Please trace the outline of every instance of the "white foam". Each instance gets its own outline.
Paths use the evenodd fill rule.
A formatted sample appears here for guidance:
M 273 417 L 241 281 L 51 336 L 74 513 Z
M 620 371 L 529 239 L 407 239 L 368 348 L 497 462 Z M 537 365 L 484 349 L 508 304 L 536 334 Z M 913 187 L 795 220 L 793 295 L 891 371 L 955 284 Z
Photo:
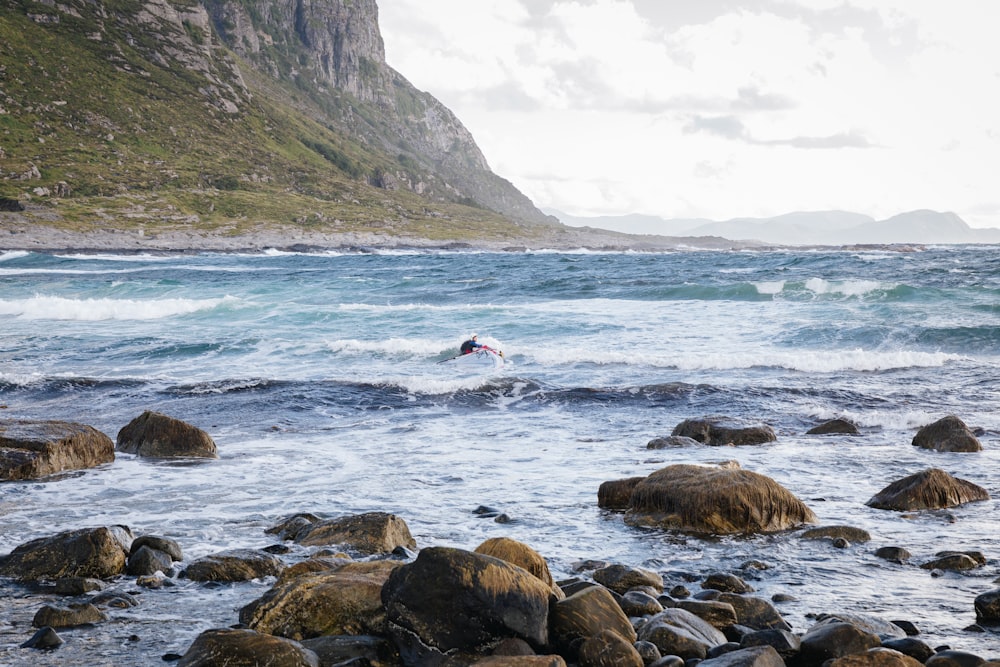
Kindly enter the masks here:
M 805 288 L 819 295 L 834 294 L 839 294 L 847 296 L 862 296 L 880 290 L 892 289 L 895 285 L 884 285 L 876 281 L 859 280 L 837 281 L 830 281 L 820 278 L 809 278 L 805 284 Z
M 28 299 L 0 300 L 0 315 L 7 315 L 29 320 L 59 320 L 82 321 L 119 320 L 154 320 L 212 309 L 224 304 L 239 302 L 237 298 L 229 296 L 212 299 L 159 299 L 147 300 L 95 298 L 83 299 L 73 299 L 51 296 L 36 296 Z
M 785 287 L 786 281 L 782 280 L 778 281 L 766 281 L 755 283 L 754 285 L 758 293 L 764 295 L 773 295 L 781 293 Z
M 0 254 L 0 261 L 6 261 L 28 256 L 30 253 L 26 251 L 6 251 Z

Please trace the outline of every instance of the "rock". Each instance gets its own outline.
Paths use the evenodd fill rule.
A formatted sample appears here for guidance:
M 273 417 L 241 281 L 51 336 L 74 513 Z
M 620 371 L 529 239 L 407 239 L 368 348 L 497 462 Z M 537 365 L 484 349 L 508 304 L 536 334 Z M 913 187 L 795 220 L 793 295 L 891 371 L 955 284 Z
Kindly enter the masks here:
M 663 610 L 663 605 L 653 596 L 646 592 L 639 590 L 632 590 L 626 592 L 617 602 L 627 616 L 632 617 L 638 617 L 651 616 L 656 614 Z
M 609 590 L 601 586 L 592 586 L 556 602 L 550 610 L 549 631 L 551 644 L 561 653 L 572 654 L 572 646 L 576 641 L 592 637 L 604 630 L 609 630 L 618 634 L 630 644 L 636 640 L 636 632 L 625 613 Z
M 977 452 L 982 450 L 981 443 L 961 419 L 953 415 L 949 415 L 937 421 L 918 430 L 912 441 L 913 446 L 945 452 Z
M 763 598 L 723 592 L 718 595 L 717 601 L 731 605 L 735 610 L 737 618 L 737 623 L 758 630 L 769 629 L 773 628 L 778 629 L 791 630 L 791 626 L 787 623 L 775 607 L 767 600 Z
M 130 555 L 127 562 L 126 573 L 133 576 L 151 575 L 160 572 L 166 573 L 172 570 L 173 562 L 172 558 L 166 553 L 144 545 Z
M 662 657 L 658 648 L 653 643 L 646 641 L 636 641 L 633 645 L 643 659 L 645 665 L 649 665 L 661 659 Z
M 60 579 L 55 582 L 54 592 L 59 595 L 70 596 L 79 596 L 91 592 L 103 590 L 105 587 L 105 583 L 99 579 L 84 577 L 69 577 Z
M 644 586 L 650 586 L 659 591 L 663 590 L 663 581 L 660 574 L 647 570 L 618 564 L 613 564 L 594 571 L 593 576 L 594 581 L 621 595 L 633 588 Z
M 282 560 L 268 553 L 247 549 L 233 549 L 202 557 L 191 563 L 181 575 L 194 581 L 205 582 L 209 581 L 226 582 L 245 581 L 279 575 L 285 566 Z
M 381 591 L 391 572 L 402 564 L 395 561 L 364 561 L 346 564 L 335 570 L 303 575 L 278 583 L 260 599 L 244 607 L 240 613 L 240 622 L 255 631 L 301 640 L 327 635 L 384 635 L 386 631 L 386 610 L 381 601 Z
M 70 577 L 82 577 L 105 579 L 121 574 L 124 570 L 129 549 L 133 538 L 128 528 L 123 525 L 67 531 L 48 537 L 36 539 L 16 547 L 9 555 L 0 562 L 0 576 L 10 577 L 22 581 L 52 580 Z
M 887 640 L 882 642 L 882 647 L 894 650 L 916 659 L 918 662 L 923 663 L 936 652 L 925 643 L 912 637 L 905 637 L 903 638 Z
M 800 539 L 844 539 L 851 543 L 865 543 L 871 541 L 871 535 L 866 531 L 862 529 L 848 526 L 825 526 L 821 527 L 811 528 L 801 532 Z
M 682 600 L 677 602 L 676 608 L 683 609 L 695 615 L 720 630 L 737 623 L 737 614 L 732 605 L 718 600 Z
M 827 667 L 923 667 L 922 663 L 912 657 L 891 649 L 882 647 L 876 647 L 862 653 L 853 654 L 838 658 L 827 663 Z
M 326 635 L 300 641 L 302 646 L 316 653 L 321 665 L 374 665 L 399 665 L 400 659 L 396 648 L 387 638 L 367 635 Z
M 611 630 L 603 630 L 584 640 L 579 651 L 579 667 L 644 667 L 643 659 L 630 641 L 626 641 L 620 634 Z
M 257 633 L 251 630 L 241 629 L 211 629 L 200 634 L 177 663 L 177 667 L 215 667 L 222 665 L 229 667 L 257 667 L 262 664 L 271 667 L 319 667 L 319 661 L 316 654 L 291 640 Z
M 555 585 L 546 561 L 539 553 L 521 542 L 505 537 L 499 537 L 486 540 L 476 548 L 475 552 L 495 557 L 523 568 L 548 585 L 554 587 Z
M 284 519 L 277 525 L 267 529 L 264 533 L 277 535 L 283 540 L 296 540 L 300 534 L 308 529 L 321 520 L 319 516 L 309 513 L 299 513 Z
M 858 427 L 851 421 L 839 418 L 827 421 L 810 429 L 805 433 L 808 435 L 824 435 L 833 434 L 856 435 L 860 434 Z
M 96 623 L 106 620 L 107 618 L 97 607 L 90 603 L 77 603 L 64 606 L 45 605 L 37 611 L 32 621 L 33 626 L 39 628 L 45 627 L 60 628 L 67 628 Z
M 747 534 L 781 531 L 816 521 L 816 517 L 810 509 L 787 490 L 772 479 L 753 472 L 730 466 L 723 467 L 677 464 L 660 469 L 647 477 L 635 487 L 625 519 L 629 525 L 655 527 L 707 534 Z
M 678 447 L 689 447 L 701 444 L 700 442 L 690 437 L 677 435 L 672 435 L 667 437 L 654 438 L 647 443 L 647 449 L 660 449 Z
M 887 547 L 882 547 L 876 550 L 874 555 L 880 558 L 898 563 L 902 563 L 910 559 L 911 555 L 909 551 L 902 547 L 892 546 Z
M 964 571 L 978 568 L 982 565 L 975 558 L 963 553 L 949 554 L 921 564 L 921 569 L 933 570 L 937 569 L 955 571 Z
M 867 501 L 866 505 L 875 508 L 902 511 L 926 509 L 938 509 L 958 506 L 966 503 L 990 499 L 989 493 L 983 488 L 973 483 L 956 478 L 939 469 L 931 468 L 891 483 L 877 494 Z
M 550 587 L 523 569 L 491 556 L 448 547 L 430 547 L 420 551 L 416 559 L 395 569 L 382 589 L 381 598 L 386 608 L 390 636 L 395 640 L 405 664 L 435 664 L 450 652 L 485 655 L 491 646 L 506 637 L 522 638 L 537 649 L 548 644 L 549 603 L 557 598 Z
M 821 622 L 846 622 L 863 631 L 877 635 L 883 641 L 890 639 L 902 638 L 906 636 L 905 630 L 895 623 L 884 621 L 878 618 L 862 614 L 842 612 L 831 614 L 821 614 L 817 620 Z
M 146 411 L 122 428 L 117 435 L 116 449 L 124 453 L 135 454 L 142 457 L 166 458 L 181 457 L 218 458 L 216 444 L 208 434 L 196 427 L 180 420 L 152 411 Z
M 801 639 L 800 657 L 805 665 L 819 665 L 827 660 L 864 652 L 871 648 L 880 646 L 881 642 L 878 635 L 861 629 L 852 624 L 834 619 L 828 619 L 814 624 Z
M 54 629 L 50 627 L 42 627 L 30 638 L 19 646 L 21 648 L 46 649 L 53 649 L 65 643 Z
M 925 661 L 925 667 L 979 667 L 987 662 L 984 658 L 968 652 L 956 650 L 943 650 L 937 652 Z
M 688 437 L 703 444 L 715 446 L 734 445 L 755 445 L 773 441 L 777 439 L 773 429 L 766 425 L 743 425 L 731 419 L 722 417 L 685 420 L 674 428 L 671 435 Z
M 753 592 L 754 589 L 737 576 L 727 573 L 711 573 L 701 585 L 703 589 L 708 589 L 736 593 L 744 593 Z
M 783 659 L 773 647 L 767 645 L 737 649 L 705 660 L 697 664 L 706 667 L 784 667 L 785 663 Z
M 996 589 L 979 595 L 974 599 L 974 606 L 977 619 L 977 622 L 993 625 L 1000 625 L 1000 589 Z
M 650 619 L 638 629 L 638 640 L 648 641 L 656 645 L 662 656 L 675 655 L 685 660 L 693 658 L 700 659 L 706 658 L 708 650 L 715 646 L 727 642 L 723 633 L 698 617 L 682 609 L 666 609 Z
M 633 477 L 624 479 L 603 482 L 599 487 L 598 492 L 598 506 L 602 508 L 616 510 L 624 510 L 629 509 L 632 493 L 635 488 L 646 477 Z
M 750 632 L 740 637 L 740 644 L 742 648 L 746 648 L 758 646 L 772 646 L 783 659 L 788 659 L 798 654 L 801 648 L 801 641 L 799 637 L 788 630 L 780 629 L 767 629 Z
M 495 655 L 476 660 L 471 667 L 567 667 L 564 659 L 558 655 L 505 656 L 501 655 L 499 656 Z
M 87 425 L 58 421 L 0 420 L 0 480 L 18 480 L 35 479 L 63 471 L 91 468 L 115 460 L 113 443 L 108 436 Z
M 304 546 L 316 546 L 335 545 L 365 555 L 371 555 L 389 553 L 400 546 L 410 549 L 416 549 L 416 543 L 411 534 L 405 521 L 396 515 L 382 512 L 370 512 L 362 514 L 322 520 L 301 529 L 297 534 L 295 542 Z
M 131 556 L 142 547 L 146 546 L 166 554 L 170 557 L 172 561 L 183 561 L 183 555 L 180 545 L 175 541 L 169 538 L 147 535 L 137 537 L 133 542 L 129 556 Z

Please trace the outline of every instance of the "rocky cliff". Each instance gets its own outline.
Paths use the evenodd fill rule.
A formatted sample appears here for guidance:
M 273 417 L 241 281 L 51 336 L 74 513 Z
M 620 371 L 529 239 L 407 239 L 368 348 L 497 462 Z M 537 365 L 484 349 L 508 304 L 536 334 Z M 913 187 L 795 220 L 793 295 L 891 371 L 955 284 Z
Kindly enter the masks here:
M 462 218 L 495 226 L 558 226 L 510 183 L 493 173 L 470 133 L 454 115 L 431 96 L 418 90 L 386 64 L 375 0 L 123 0 L 97 3 L 90 0 L 1 0 L 0 7 L 0 199 L 55 207 L 63 217 L 85 198 L 129 198 L 124 208 L 99 201 L 113 212 L 126 210 L 139 220 L 165 215 L 175 221 L 246 220 L 280 197 L 279 216 L 303 224 L 343 224 L 347 218 L 364 218 L 370 226 L 397 228 L 414 222 Z

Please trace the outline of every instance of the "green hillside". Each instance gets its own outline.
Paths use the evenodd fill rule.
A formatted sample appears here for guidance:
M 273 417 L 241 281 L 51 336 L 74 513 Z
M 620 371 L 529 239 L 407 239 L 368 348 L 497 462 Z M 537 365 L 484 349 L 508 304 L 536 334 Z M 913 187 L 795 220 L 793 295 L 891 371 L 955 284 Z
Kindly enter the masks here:
M 263 73 L 228 50 L 220 61 L 218 46 L 202 61 L 196 51 L 210 39 L 197 25 L 183 22 L 185 34 L 138 30 L 130 18 L 141 14 L 145 3 L 135 0 L 104 0 L 94 11 L 89 3 L 71 3 L 72 12 L 35 2 L 4 0 L 0 15 L 0 197 L 9 209 L 15 201 L 25 208 L 19 219 L 66 229 L 188 229 L 237 234 L 265 226 L 340 232 L 371 232 L 443 240 L 523 238 L 543 228 L 493 211 L 458 192 L 447 202 L 447 189 L 428 187 L 423 195 L 395 185 L 400 179 L 433 183 L 441 180 L 421 155 L 374 142 L 342 124 L 330 109 L 377 126 L 384 111 L 346 95 L 318 90 Z M 397 105 L 405 105 L 413 90 L 396 90 Z M 170 0 L 173 7 L 198 5 Z M 186 54 L 177 44 L 193 45 Z

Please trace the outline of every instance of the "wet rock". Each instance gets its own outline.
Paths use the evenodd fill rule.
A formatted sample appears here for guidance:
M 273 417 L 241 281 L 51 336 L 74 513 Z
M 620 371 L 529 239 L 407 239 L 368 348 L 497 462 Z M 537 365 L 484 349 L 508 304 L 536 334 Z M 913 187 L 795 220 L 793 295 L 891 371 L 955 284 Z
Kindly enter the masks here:
M 904 638 L 885 640 L 882 644 L 883 648 L 887 648 L 897 651 L 913 658 L 922 664 L 936 652 L 922 641 L 911 637 L 904 637 Z
M 650 586 L 660 592 L 663 588 L 663 581 L 660 574 L 644 569 L 617 564 L 613 564 L 594 571 L 593 576 L 594 581 L 621 595 L 631 589 L 644 586 Z
M 858 428 L 853 422 L 845 419 L 839 418 L 827 421 L 810 429 L 805 433 L 808 435 L 827 435 L 832 434 L 857 435 L 861 434 Z
M 396 515 L 382 512 L 371 512 L 362 514 L 317 521 L 299 531 L 294 542 L 304 546 L 320 546 L 335 545 L 360 554 L 367 555 L 390 553 L 396 548 L 400 546 L 410 549 L 416 549 L 416 543 L 411 534 L 405 521 Z
M 635 487 L 625 519 L 629 525 L 655 527 L 699 533 L 720 534 L 745 534 L 777 532 L 817 521 L 813 512 L 787 490 L 768 477 L 730 465 L 723 467 L 678 464 L 663 468 L 651 474 Z
M 550 586 L 555 586 L 551 573 L 545 560 L 537 551 L 522 543 L 506 537 L 499 537 L 486 540 L 475 549 L 475 553 L 483 554 L 495 557 L 523 568 Z
M 827 663 L 828 667 L 923 667 L 922 663 L 909 656 L 888 648 L 878 647 L 864 652 L 838 658 Z
M 70 596 L 79 596 L 91 592 L 103 590 L 107 584 L 98 579 L 85 577 L 68 577 L 60 579 L 55 582 L 54 592 L 59 595 Z
M 975 654 L 963 651 L 946 649 L 937 652 L 924 663 L 926 667 L 978 667 L 987 662 L 985 659 Z
M 720 602 L 729 604 L 734 608 L 737 618 L 737 623 L 758 630 L 775 628 L 787 630 L 791 630 L 791 626 L 786 622 L 779 612 L 768 600 L 759 597 L 742 595 L 731 593 L 721 592 L 716 600 Z
M 320 667 L 317 655 L 296 642 L 288 639 L 257 633 L 251 630 L 241 629 L 211 629 L 199 635 L 177 663 L 177 667 L 215 667 L 222 665 L 229 667 L 256 667 L 260 665 L 271 667 Z
M 309 513 L 299 513 L 283 519 L 279 524 L 267 529 L 264 533 L 278 535 L 280 539 L 295 541 L 302 532 L 309 529 L 322 519 L 316 515 Z
M 731 604 L 714 600 L 682 600 L 677 602 L 676 608 L 683 609 L 695 615 L 720 630 L 737 623 L 737 613 Z
M 635 617 L 651 616 L 656 614 L 663 610 L 663 605 L 652 595 L 644 591 L 636 590 L 630 590 L 624 594 L 618 602 L 626 616 Z
M 855 543 L 859 544 L 868 542 L 872 539 L 870 533 L 862 529 L 849 526 L 823 526 L 809 529 L 802 532 L 800 536 L 801 539 L 843 539 L 851 543 Z
M 451 652 L 485 655 L 491 646 L 508 637 L 522 638 L 536 648 L 548 644 L 549 603 L 557 598 L 550 587 L 523 569 L 493 557 L 453 548 L 431 547 L 420 550 L 416 560 L 394 569 L 382 590 L 382 601 L 386 608 L 390 635 L 399 647 L 404 662 L 408 664 L 433 664 L 443 659 L 446 653 Z
M 327 572 L 337 570 L 350 563 L 356 562 L 349 558 L 334 556 L 315 556 L 287 567 L 283 569 L 278 578 L 277 584 L 281 584 L 292 579 L 305 575 L 323 572 Z
M 819 665 L 827 660 L 864 652 L 871 648 L 880 646 L 881 641 L 878 635 L 861 629 L 850 623 L 831 618 L 812 625 L 801 639 L 800 655 L 803 662 L 809 665 Z
M 126 573 L 133 576 L 151 575 L 160 572 L 166 573 L 172 570 L 173 562 L 172 558 L 166 553 L 152 548 L 148 546 L 142 546 L 130 555 L 127 562 Z
M 601 586 L 592 586 L 556 602 L 551 608 L 549 622 L 550 641 L 561 653 L 572 654 L 571 646 L 578 640 L 593 637 L 603 630 L 612 630 L 630 643 L 636 641 L 636 632 L 625 613 L 609 590 Z
M 1000 625 L 1000 589 L 996 589 L 979 595 L 974 599 L 974 606 L 977 619 L 977 622 L 993 625 Z
M 644 663 L 642 657 L 629 641 L 626 641 L 619 633 L 609 630 L 603 630 L 581 642 L 579 653 L 579 661 L 580 667 L 643 667 Z
M 843 612 L 831 614 L 820 614 L 817 620 L 821 622 L 844 622 L 849 623 L 862 630 L 877 635 L 883 641 L 890 639 L 906 637 L 906 633 L 904 629 L 892 622 L 888 622 L 869 615 Z
M 921 569 L 933 570 L 937 569 L 955 571 L 963 571 L 975 569 L 981 566 L 981 563 L 971 556 L 963 553 L 952 553 L 921 564 Z
M 0 576 L 9 577 L 22 581 L 50 580 L 71 577 L 82 577 L 105 579 L 121 574 L 124 570 L 128 553 L 133 537 L 127 527 L 121 526 L 80 529 L 59 533 L 53 536 L 36 539 L 16 547 L 9 555 L 0 562 Z
M 754 631 L 743 635 L 740 639 L 740 647 L 745 648 L 760 646 L 770 646 L 784 659 L 788 659 L 798 654 L 801 647 L 801 642 L 800 638 L 788 630 L 782 629 L 767 629 Z
M 19 646 L 20 648 L 43 649 L 55 649 L 65 642 L 52 627 L 42 627 L 32 635 L 33 636 Z
M 505 656 L 498 656 L 494 655 L 476 660 L 473 664 L 474 667 L 567 667 L 564 659 L 558 655 Z
M 911 558 L 911 553 L 903 547 L 891 546 L 876 549 L 874 556 L 897 563 L 901 563 L 905 562 Z
M 638 484 L 646 478 L 644 477 L 633 477 L 625 479 L 606 481 L 599 486 L 598 493 L 598 506 L 605 509 L 620 510 L 625 510 L 630 507 L 631 497 L 633 491 Z
M 256 631 L 301 640 L 326 635 L 384 635 L 386 631 L 386 611 L 381 599 L 381 591 L 391 572 L 403 564 L 396 561 L 365 561 L 346 564 L 335 570 L 303 575 L 280 582 L 259 599 L 243 608 L 240 613 L 240 622 Z
M 938 509 L 958 506 L 966 503 L 990 499 L 989 493 L 983 488 L 973 483 L 956 478 L 939 469 L 931 468 L 891 483 L 877 494 L 867 501 L 866 505 L 878 509 L 896 510 L 901 511 L 927 509 Z
M 784 667 L 785 662 L 773 647 L 767 645 L 744 648 L 739 648 L 705 660 L 698 664 L 707 667 Z
M 216 445 L 212 438 L 202 430 L 181 420 L 154 411 L 145 411 L 120 430 L 116 440 L 116 449 L 124 453 L 134 454 L 142 457 L 169 458 L 179 457 L 218 458 Z
M 130 556 L 143 547 L 148 547 L 164 553 L 170 557 L 172 561 L 183 561 L 183 555 L 180 545 L 174 540 L 168 538 L 150 535 L 143 535 L 135 538 L 130 551 Z
M 90 603 L 77 603 L 64 606 L 50 605 L 45 605 L 36 612 L 32 622 L 32 626 L 40 628 L 48 626 L 54 628 L 67 628 L 96 623 L 106 620 L 107 618 L 97 607 Z
M 725 592 L 740 593 L 744 593 L 753 592 L 754 589 L 743 580 L 737 576 L 727 573 L 711 573 L 701 585 L 703 589 L 711 589 Z
M 636 641 L 633 645 L 644 661 L 644 664 L 649 665 L 661 659 L 662 657 L 658 648 L 653 643 L 646 641 Z
M 276 556 L 264 552 L 247 549 L 233 549 L 206 556 L 193 561 L 181 575 L 194 581 L 205 582 L 211 581 L 222 582 L 247 581 L 268 576 L 278 576 L 284 568 L 284 562 Z
M 666 437 L 654 438 L 647 443 L 647 449 L 659 449 L 679 447 L 688 447 L 700 445 L 701 443 L 693 438 L 680 435 L 672 435 Z
M 638 639 L 655 644 L 662 655 L 675 655 L 685 660 L 693 658 L 700 659 L 706 658 L 709 648 L 727 642 L 725 634 L 693 614 L 682 609 L 665 609 L 640 627 L 638 631 Z
M 303 646 L 317 654 L 321 665 L 367 665 L 396 665 L 401 663 L 396 647 L 387 638 L 368 635 L 327 635 L 300 641 Z
M 776 435 L 771 427 L 763 424 L 747 425 L 726 417 L 711 417 L 713 418 L 690 419 L 684 421 L 674 428 L 671 435 L 688 437 L 703 444 L 715 446 L 736 445 L 755 445 L 775 441 Z
M 982 450 L 981 443 L 961 419 L 953 415 L 949 415 L 937 421 L 918 430 L 912 441 L 913 446 L 945 452 L 977 452 Z
M 59 472 L 90 468 L 114 461 L 114 445 L 108 436 L 87 425 L 60 421 L 0 420 L 0 480 L 17 480 L 36 479 Z

